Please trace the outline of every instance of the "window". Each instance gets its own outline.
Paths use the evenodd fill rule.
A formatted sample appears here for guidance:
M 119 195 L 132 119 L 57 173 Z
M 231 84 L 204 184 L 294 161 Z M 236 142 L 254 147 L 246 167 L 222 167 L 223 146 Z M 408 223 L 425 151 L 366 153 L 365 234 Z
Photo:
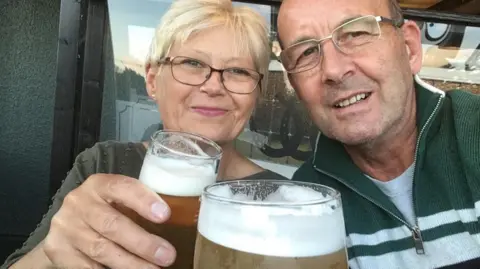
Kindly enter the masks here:
M 464 26 L 463 25 L 438 23 L 425 21 L 416 21 L 421 29 L 424 54 L 424 61 L 420 76 L 430 83 L 443 90 L 449 90 L 459 88 L 480 95 L 480 27 Z

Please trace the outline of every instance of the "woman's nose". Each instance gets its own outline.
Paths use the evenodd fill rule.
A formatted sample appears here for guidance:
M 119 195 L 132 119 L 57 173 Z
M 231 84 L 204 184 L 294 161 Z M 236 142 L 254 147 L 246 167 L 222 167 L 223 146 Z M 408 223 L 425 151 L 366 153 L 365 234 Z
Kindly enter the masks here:
M 200 88 L 201 91 L 207 93 L 211 95 L 221 94 L 225 92 L 225 88 L 223 84 L 223 80 L 222 75 L 219 71 L 212 71 L 205 82 Z

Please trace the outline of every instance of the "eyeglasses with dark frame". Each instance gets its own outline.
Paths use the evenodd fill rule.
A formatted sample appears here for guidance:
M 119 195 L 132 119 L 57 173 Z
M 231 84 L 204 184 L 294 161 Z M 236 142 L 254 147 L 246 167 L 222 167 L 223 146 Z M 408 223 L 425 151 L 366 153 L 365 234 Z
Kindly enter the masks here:
M 330 38 L 337 49 L 347 55 L 356 52 L 365 45 L 373 42 L 379 39 L 381 35 L 381 30 L 380 23 L 387 23 L 397 28 L 402 27 L 404 21 L 398 22 L 381 16 L 367 15 L 353 19 L 342 24 L 334 29 L 329 36 L 319 39 L 309 39 L 294 44 L 282 51 L 280 55 L 280 59 L 285 69 L 288 73 L 298 73 L 310 70 L 316 67 L 322 60 L 321 44 Z
M 221 76 L 221 82 L 227 91 L 238 94 L 249 94 L 255 91 L 260 82 L 263 78 L 263 74 L 251 69 L 236 67 L 231 67 L 223 69 L 217 69 L 197 59 L 183 56 L 177 56 L 173 57 L 167 57 L 158 61 L 158 64 L 170 64 L 172 76 L 175 80 L 183 84 L 193 86 L 199 86 L 205 83 L 211 76 L 213 72 L 218 72 Z

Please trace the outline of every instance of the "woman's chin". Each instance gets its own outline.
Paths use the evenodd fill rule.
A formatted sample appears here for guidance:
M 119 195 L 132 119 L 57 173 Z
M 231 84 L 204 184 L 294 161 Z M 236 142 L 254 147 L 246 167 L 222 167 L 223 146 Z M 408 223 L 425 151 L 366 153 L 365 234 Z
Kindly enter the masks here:
M 199 129 L 197 124 L 196 128 L 190 128 L 182 129 L 182 131 L 199 135 L 209 139 L 215 142 L 220 145 L 231 141 L 231 138 L 228 136 L 231 134 L 225 135 L 223 131 L 218 128 L 212 127 L 207 127 L 207 126 L 200 128 Z

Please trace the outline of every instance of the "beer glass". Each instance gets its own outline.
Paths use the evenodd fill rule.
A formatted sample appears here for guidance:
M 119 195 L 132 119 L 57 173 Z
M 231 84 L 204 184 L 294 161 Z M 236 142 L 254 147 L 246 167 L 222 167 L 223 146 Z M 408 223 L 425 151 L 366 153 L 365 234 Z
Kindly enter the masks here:
M 176 248 L 177 258 L 174 264 L 168 268 L 183 269 L 192 269 L 199 207 L 200 207 L 200 197 L 205 187 L 216 182 L 218 167 L 222 153 L 221 148 L 213 141 L 193 134 L 169 131 L 158 131 L 152 137 L 140 174 L 139 180 L 162 197 L 171 209 L 171 217 L 166 223 L 156 224 L 137 216 L 134 221 L 151 233 L 155 234 L 167 240 Z
M 322 185 L 292 181 L 264 180 L 246 180 L 216 183 L 206 188 L 201 198 L 194 263 L 194 269 L 348 269 L 345 242 L 345 228 L 340 195 L 336 190 Z

